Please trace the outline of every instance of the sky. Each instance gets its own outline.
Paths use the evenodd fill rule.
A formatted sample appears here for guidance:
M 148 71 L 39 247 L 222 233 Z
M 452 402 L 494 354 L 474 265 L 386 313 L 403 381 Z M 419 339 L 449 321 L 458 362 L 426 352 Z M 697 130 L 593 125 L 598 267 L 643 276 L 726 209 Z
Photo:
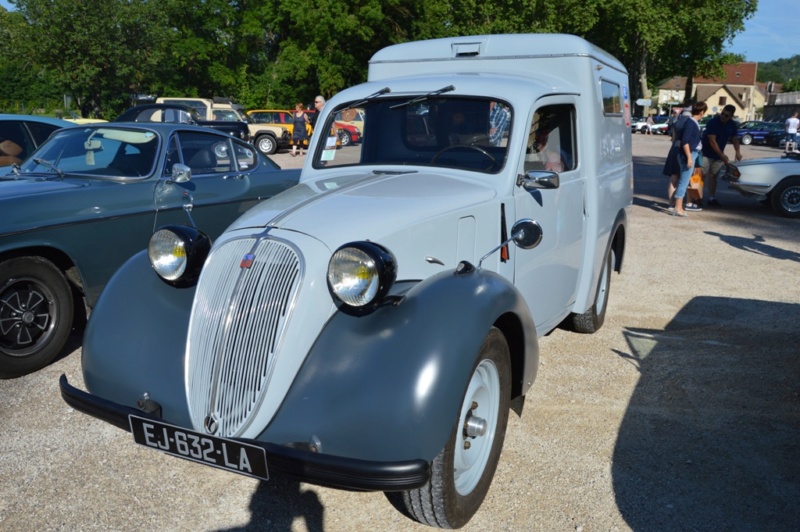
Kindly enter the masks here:
M 756 14 L 751 18 L 745 21 L 745 30 L 734 38 L 733 43 L 727 50 L 741 55 L 749 62 L 767 62 L 779 59 L 787 59 L 800 54 L 800 2 L 796 0 L 759 0 Z
M 745 22 L 745 30 L 734 38 L 733 42 L 728 51 L 743 55 L 746 61 L 757 62 L 765 62 L 792 57 L 800 54 L 800 0 L 759 0 L 756 14 Z M 7 0 L 0 0 L 0 6 L 11 8 Z

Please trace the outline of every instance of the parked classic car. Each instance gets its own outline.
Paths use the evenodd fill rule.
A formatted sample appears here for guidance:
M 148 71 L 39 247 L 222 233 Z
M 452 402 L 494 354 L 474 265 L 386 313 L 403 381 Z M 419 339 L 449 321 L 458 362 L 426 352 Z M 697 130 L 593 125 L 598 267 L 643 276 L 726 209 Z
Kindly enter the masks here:
M 734 166 L 728 166 L 729 170 L 724 175 L 723 179 L 728 182 L 729 186 L 743 195 L 756 198 L 782 216 L 794 218 L 800 217 L 800 154 L 791 153 L 779 158 L 753 159 L 739 162 Z
M 30 115 L 0 114 L 0 175 L 7 173 L 13 164 L 19 164 L 25 159 L 55 131 L 61 128 L 73 126 L 73 124 L 64 120 Z
M 738 137 L 742 145 L 759 144 L 767 144 L 767 134 L 778 131 L 784 132 L 784 125 L 776 122 L 754 121 L 747 121 L 738 125 Z
M 338 121 L 334 121 L 333 126 L 336 131 L 342 146 L 348 146 L 360 142 L 362 134 L 358 127 L 345 122 Z
M 178 124 L 121 125 L 111 123 L 69 127 L 58 131 L 15 171 L 0 178 L 0 378 L 20 376 L 46 365 L 61 352 L 74 325 L 82 321 L 113 272 L 132 255 L 146 246 L 154 227 L 167 223 L 188 223 L 187 213 L 214 238 L 249 207 L 297 182 L 299 171 L 280 171 L 274 163 L 256 152 L 251 145 L 210 129 Z
M 269 124 L 252 122 L 245 114 L 243 107 L 227 98 L 218 97 L 210 98 L 174 97 L 160 97 L 156 99 L 156 103 L 173 103 L 187 105 L 196 109 L 201 116 L 208 120 L 223 120 L 246 122 L 249 133 L 249 139 L 258 150 L 265 155 L 270 155 L 276 152 L 279 148 L 289 146 L 291 142 L 291 135 L 285 127 Z
M 398 492 L 396 503 L 417 521 L 444 528 L 462 527 L 482 505 L 499 461 L 511 404 L 518 413 L 538 370 L 538 339 L 560 325 L 586 334 L 598 330 L 605 320 L 612 270 L 620 271 L 633 188 L 628 77 L 620 61 L 574 35 L 537 34 L 462 37 L 403 44 L 380 50 L 370 61 L 368 82 L 339 93 L 325 103 L 299 185 L 256 206 L 236 221 L 211 247 L 199 228 L 166 226 L 155 231 L 148 248 L 126 263 L 108 284 L 89 321 L 82 356 L 85 392 L 61 378 L 62 397 L 73 407 L 131 432 L 139 444 L 208 465 L 262 479 L 280 476 L 346 489 Z M 335 112 L 363 108 L 365 142 L 336 150 Z M 490 111 L 497 109 L 510 113 L 508 136 L 490 136 Z
M 195 108 L 186 105 L 156 103 L 139 105 L 128 109 L 116 118 L 114 122 L 174 123 L 189 124 L 212 128 L 245 141 L 249 141 L 249 131 L 246 123 L 238 120 L 226 120 L 222 119 L 206 120 L 199 114 Z

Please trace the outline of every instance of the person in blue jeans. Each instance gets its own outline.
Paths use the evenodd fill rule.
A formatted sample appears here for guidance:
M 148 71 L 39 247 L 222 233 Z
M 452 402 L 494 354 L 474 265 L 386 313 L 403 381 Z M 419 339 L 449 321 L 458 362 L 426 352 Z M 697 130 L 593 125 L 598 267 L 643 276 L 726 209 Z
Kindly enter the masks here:
M 686 210 L 702 210 L 698 207 L 691 208 L 687 205 L 684 209 L 684 199 L 692 173 L 697 165 L 702 164 L 701 148 L 702 144 L 698 121 L 706 113 L 707 105 L 703 102 L 696 102 L 691 109 L 691 117 L 676 125 L 676 134 L 680 133 L 678 157 L 681 170 L 674 195 L 674 209 L 671 213 L 675 216 L 686 217 Z
M 703 168 L 705 181 L 708 191 L 708 206 L 721 206 L 715 197 L 718 173 L 731 161 L 723 152 L 729 139 L 734 146 L 736 162 L 742 159 L 740 150 L 740 142 L 737 136 L 738 127 L 733 118 L 736 108 L 732 105 L 726 105 L 720 114 L 709 121 L 703 134 L 702 139 Z

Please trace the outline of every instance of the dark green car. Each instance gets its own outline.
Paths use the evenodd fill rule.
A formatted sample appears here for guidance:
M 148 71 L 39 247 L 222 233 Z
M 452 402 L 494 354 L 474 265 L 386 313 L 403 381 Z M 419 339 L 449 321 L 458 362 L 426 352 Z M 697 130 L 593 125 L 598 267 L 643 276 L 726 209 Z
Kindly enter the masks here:
M 296 184 L 300 170 L 283 170 L 248 144 L 207 128 L 177 124 L 142 124 L 103 123 L 61 129 L 10 174 L 0 177 L 0 373 L 1 378 L 15 377 L 40 369 L 61 353 L 73 327 L 81 325 L 112 273 L 136 252 L 146 247 L 154 229 L 165 224 L 200 225 L 213 238 L 220 234 L 230 223 L 256 203 Z

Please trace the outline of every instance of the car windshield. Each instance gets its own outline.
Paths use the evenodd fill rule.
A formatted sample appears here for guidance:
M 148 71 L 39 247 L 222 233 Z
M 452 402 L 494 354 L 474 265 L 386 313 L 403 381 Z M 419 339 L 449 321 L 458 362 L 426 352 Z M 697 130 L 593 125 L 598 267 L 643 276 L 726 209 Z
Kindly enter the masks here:
M 20 174 L 55 174 L 60 177 L 71 174 L 89 175 L 94 177 L 123 178 L 137 178 L 151 174 L 154 168 L 158 149 L 158 137 L 155 132 L 143 129 L 108 127 L 94 128 L 69 128 L 58 132 L 29 159 L 20 166 Z
M 383 165 L 396 166 L 418 165 L 454 168 L 487 173 L 497 173 L 502 169 L 507 157 L 508 134 L 513 116 L 511 108 L 507 103 L 484 98 L 447 96 L 421 97 L 408 96 L 400 98 L 385 98 L 356 102 L 356 113 L 346 104 L 339 107 L 328 116 L 328 121 L 322 130 L 327 132 L 326 141 L 318 144 L 313 164 L 318 169 L 345 166 Z M 346 146 L 337 141 L 342 133 L 335 120 L 345 114 L 359 116 L 363 121 L 360 141 Z

